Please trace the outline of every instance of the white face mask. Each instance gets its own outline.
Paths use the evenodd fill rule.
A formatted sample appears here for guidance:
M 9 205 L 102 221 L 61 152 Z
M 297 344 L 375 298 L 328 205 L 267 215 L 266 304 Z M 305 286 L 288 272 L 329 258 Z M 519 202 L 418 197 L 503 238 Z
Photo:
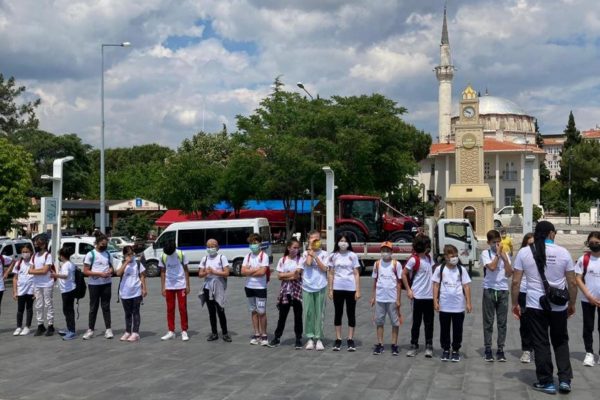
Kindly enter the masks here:
M 392 253 L 389 251 L 382 251 L 381 254 L 382 259 L 386 261 L 392 260 L 391 259 L 392 257 Z
M 459 257 L 455 256 L 456 257 L 450 257 L 449 260 L 449 264 L 455 266 L 457 265 L 459 261 Z
M 345 251 L 347 250 L 349 246 L 348 242 L 346 242 L 340 241 L 339 243 L 338 241 L 338 246 L 341 251 Z
M 31 253 L 22 253 L 22 257 L 25 261 L 29 261 L 31 258 Z

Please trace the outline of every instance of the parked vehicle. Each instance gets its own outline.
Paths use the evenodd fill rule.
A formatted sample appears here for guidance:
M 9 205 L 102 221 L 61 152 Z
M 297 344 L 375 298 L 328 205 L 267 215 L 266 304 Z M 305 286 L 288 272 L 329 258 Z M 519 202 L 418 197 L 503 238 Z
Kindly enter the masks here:
M 109 243 L 120 249 L 122 249 L 126 246 L 134 246 L 134 242 L 128 238 L 123 236 L 114 236 L 109 239 Z
M 29 239 L 5 239 L 0 242 L 0 253 L 1 255 L 9 257 L 13 259 L 17 257 L 21 254 L 21 250 L 25 244 L 29 244 L 33 247 L 33 242 Z M 4 273 L 4 271 L 1 272 Z
M 70 237 L 61 237 L 61 248 L 64 247 L 69 248 L 73 253 L 70 259 L 72 263 L 81 268 L 83 268 L 84 259 L 88 252 L 89 252 L 95 248 L 95 237 L 89 236 L 74 236 Z M 110 253 L 113 260 L 113 267 L 116 269 L 123 260 L 122 251 L 109 242 L 107 250 Z M 49 251 L 51 251 L 51 243 L 49 243 Z
M 240 275 L 243 259 L 249 252 L 247 238 L 252 233 L 259 233 L 263 239 L 262 247 L 269 257 L 269 261 L 272 262 L 271 234 L 267 218 L 256 218 L 254 219 L 208 220 L 173 223 L 167 227 L 153 244 L 143 252 L 142 261 L 146 269 L 147 276 L 159 276 L 159 261 L 162 256 L 164 245 L 170 241 L 175 241 L 177 248 L 184 251 L 188 259 L 190 272 L 196 272 L 202 259 L 206 256 L 206 241 L 212 237 L 219 242 L 220 253 L 226 256 L 231 266 L 232 274 Z
M 518 214 L 514 212 L 514 206 L 506 206 L 501 208 L 496 212 L 494 214 L 494 227 L 497 229 L 502 227 L 513 226 L 521 226 L 523 222 L 523 218 L 522 214 Z M 541 212 L 541 219 L 545 219 L 545 214 L 543 206 L 534 205 L 534 207 L 538 207 Z

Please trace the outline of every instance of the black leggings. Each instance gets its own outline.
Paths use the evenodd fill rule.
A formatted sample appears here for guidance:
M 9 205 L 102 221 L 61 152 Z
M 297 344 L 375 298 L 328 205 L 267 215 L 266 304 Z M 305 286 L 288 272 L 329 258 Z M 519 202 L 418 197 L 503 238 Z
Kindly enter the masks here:
M 110 304 L 112 287 L 111 282 L 107 284 L 97 285 L 88 285 L 90 298 L 89 325 L 89 329 L 94 330 L 99 304 L 101 307 L 106 329 L 111 329 L 111 321 Z
M 75 332 L 75 312 L 74 308 L 75 296 L 75 290 L 61 294 L 63 303 L 63 313 L 65 317 L 68 332 Z
M 124 311 L 125 317 L 125 331 L 128 333 L 139 333 L 139 329 L 141 320 L 140 313 L 140 306 L 142 302 L 142 295 L 134 298 L 128 299 L 121 299 Z
M 453 351 L 458 352 L 460 349 L 462 344 L 463 330 L 463 325 L 465 316 L 464 312 L 457 313 L 447 312 L 443 312 L 439 311 L 440 329 L 440 343 L 443 350 L 449 351 L 451 345 Z M 452 331 L 452 339 L 451 336 L 451 329 Z
M 212 300 L 209 299 L 210 294 L 208 289 L 204 288 L 203 291 L 209 313 L 209 317 L 211 328 L 212 334 L 217 334 L 217 314 L 218 316 L 223 336 L 224 335 L 228 334 L 226 315 L 225 314 L 224 308 L 219 305 L 214 299 Z
M 278 304 L 279 314 L 277 326 L 275 332 L 275 337 L 280 338 L 282 335 L 284 330 L 287 317 L 291 308 L 293 308 L 294 316 L 294 328 L 295 336 L 298 340 L 302 338 L 303 326 L 303 312 L 302 301 L 294 299 L 288 297 L 288 304 Z
M 27 312 L 26 327 L 30 327 L 32 322 L 33 314 L 33 294 L 26 294 L 17 297 L 18 306 L 17 311 L 17 327 L 22 328 L 23 326 L 23 316 L 25 309 Z
M 333 290 L 334 314 L 334 326 L 342 326 L 342 318 L 344 306 L 344 303 L 346 303 L 346 310 L 348 322 L 348 326 L 353 328 L 356 324 L 355 314 L 356 308 L 356 301 L 355 297 L 356 291 L 338 290 Z

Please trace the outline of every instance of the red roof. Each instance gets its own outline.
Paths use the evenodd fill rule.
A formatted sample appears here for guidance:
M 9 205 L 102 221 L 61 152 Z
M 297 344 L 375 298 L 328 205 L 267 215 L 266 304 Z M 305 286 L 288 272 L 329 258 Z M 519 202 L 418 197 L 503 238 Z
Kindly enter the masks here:
M 592 129 L 594 130 L 584 131 L 582 134 L 583 137 L 587 139 L 600 139 L 600 129 Z
M 542 154 L 546 152 L 534 145 L 528 145 L 520 144 L 504 141 L 498 141 L 494 139 L 486 138 L 484 140 L 484 152 L 530 152 Z M 437 143 L 431 145 L 430 152 L 430 156 L 433 156 L 441 154 L 450 154 L 455 152 L 455 143 Z

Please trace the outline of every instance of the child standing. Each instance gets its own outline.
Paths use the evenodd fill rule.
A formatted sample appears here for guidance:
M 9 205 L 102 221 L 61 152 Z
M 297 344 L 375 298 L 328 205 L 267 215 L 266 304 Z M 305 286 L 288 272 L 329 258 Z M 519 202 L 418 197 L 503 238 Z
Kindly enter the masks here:
M 502 228 L 500 232 L 501 237 L 501 241 L 502 251 L 508 254 L 510 258 L 511 257 L 513 256 L 513 243 L 512 238 L 509 234 L 508 236 L 506 229 Z
M 284 331 L 286 320 L 291 307 L 293 309 L 294 315 L 295 349 L 302 349 L 302 334 L 303 330 L 302 319 L 303 315 L 302 302 L 302 273 L 300 252 L 300 242 L 296 239 L 291 239 L 287 243 L 284 255 L 279 261 L 276 269 L 278 273 L 278 279 L 281 280 L 281 286 L 278 298 L 277 305 L 279 312 L 277 327 L 274 334 L 274 338 L 269 342 L 269 347 L 277 347 L 280 343 L 280 339 Z
M 224 310 L 226 299 L 227 278 L 229 275 L 229 264 L 227 258 L 223 255 L 219 254 L 219 245 L 217 240 L 213 239 L 209 239 L 206 244 L 207 250 L 207 255 L 200 264 L 198 274 L 200 278 L 205 278 L 202 297 L 206 303 L 209 313 L 209 317 L 211 328 L 211 334 L 207 337 L 207 341 L 214 341 L 218 339 L 217 322 L 217 314 L 219 319 L 222 332 L 222 339 L 226 342 L 231 342 L 232 340 L 228 332 L 226 316 Z
M 33 266 L 29 270 L 29 274 L 33 275 L 34 290 L 36 318 L 38 326 L 34 336 L 52 336 L 54 333 L 54 313 L 53 294 L 54 280 L 51 275 L 53 267 L 53 261 L 52 256 L 47 250 L 47 237 L 41 234 L 36 240 L 36 252 L 32 257 Z M 46 312 L 46 319 L 48 323 L 47 330 L 44 325 L 44 309 Z
M 136 258 L 132 246 L 124 246 L 123 251 L 124 260 L 121 265 L 116 271 L 116 275 L 121 277 L 119 288 L 119 295 L 123 306 L 125 317 L 125 332 L 120 339 L 122 341 L 135 342 L 140 340 L 139 329 L 141 320 L 140 313 L 140 307 L 143 299 L 147 294 L 145 275 L 145 269 Z
M 159 265 L 161 273 L 161 291 L 166 300 L 167 309 L 168 332 L 160 340 L 168 340 L 176 338 L 175 329 L 175 302 L 177 301 L 180 316 L 181 330 L 182 328 L 181 337 L 182 341 L 189 341 L 189 336 L 187 332 L 188 326 L 187 301 L 187 296 L 190 292 L 190 287 L 188 265 L 188 261 L 186 256 L 181 250 L 177 250 L 174 241 L 168 241 L 163 248 L 163 254 L 160 260 Z
M 258 234 L 254 233 L 249 236 L 248 241 L 251 253 L 245 257 L 242 267 L 242 275 L 247 277 L 245 285 L 245 293 L 248 301 L 248 305 L 251 316 L 252 324 L 254 333 L 249 344 L 255 345 L 259 344 L 264 346 L 268 346 L 266 305 L 267 297 L 267 271 L 269 268 L 269 256 L 261 249 L 262 237 Z
M 75 281 L 75 271 L 76 267 L 71 263 L 70 258 L 73 252 L 64 247 L 59 250 L 59 259 L 61 263 L 60 269 L 58 273 L 53 273 L 52 275 L 54 279 L 58 279 L 63 305 L 63 313 L 65 317 L 67 327 L 67 331 L 59 331 L 59 334 L 63 334 L 63 340 L 72 340 L 76 338 L 75 321 L 75 312 L 74 308 L 75 296 L 75 290 L 76 286 Z
M 17 301 L 18 306 L 16 318 L 17 322 L 17 327 L 12 335 L 16 336 L 25 336 L 29 334 L 33 316 L 33 295 L 34 291 L 33 278 L 28 269 L 33 268 L 32 257 L 34 248 L 28 243 L 22 247 L 20 259 L 13 264 L 14 269 L 13 280 L 13 299 Z M 23 315 L 26 309 L 27 314 L 25 326 L 23 328 Z
M 383 342 L 384 334 L 384 327 L 386 315 L 389 315 L 392 325 L 392 340 L 391 349 L 392 355 L 396 356 L 399 354 L 398 339 L 399 326 L 402 321 L 402 317 L 400 312 L 401 300 L 401 288 L 400 281 L 401 277 L 398 270 L 398 262 L 392 259 L 393 244 L 388 241 L 381 243 L 381 259 L 376 262 L 373 271 L 372 275 L 374 279 L 373 290 L 373 296 L 370 301 L 371 307 L 376 306 L 375 315 L 376 331 L 378 342 L 374 347 L 373 354 L 378 355 L 382 354 L 384 350 Z
M 520 360 L 523 363 L 530 363 L 533 350 L 533 346 L 530 329 L 528 325 L 528 313 L 522 312 L 519 321 L 520 326 L 519 330 L 521 339 L 522 354 Z M 523 275 L 521 280 L 518 298 L 518 303 L 522 310 L 526 310 L 527 282 L 525 275 Z M 534 235 L 530 232 L 523 237 L 521 248 L 528 247 L 529 245 L 534 243 Z
M 421 323 L 423 320 L 425 332 L 425 357 L 429 358 L 433 357 L 433 340 L 434 318 L 433 295 L 432 275 L 433 273 L 433 263 L 429 253 L 431 245 L 431 241 L 429 237 L 423 234 L 416 236 L 413 242 L 413 250 L 414 254 L 407 261 L 405 267 L 402 271 L 402 280 L 407 291 L 407 298 L 412 301 L 413 316 L 411 334 L 411 345 L 410 349 L 407 353 L 407 357 L 414 357 L 418 354 L 419 348 L 419 338 Z
M 436 268 L 432 278 L 433 284 L 433 297 L 435 310 L 439 312 L 440 328 L 440 343 L 443 350 L 441 361 L 459 362 L 461 359 L 459 351 L 462 343 L 463 326 L 465 314 L 465 301 L 467 314 L 472 312 L 470 285 L 471 280 L 466 269 L 459 264 L 458 249 L 452 245 L 445 245 L 444 250 L 445 263 Z M 452 327 L 452 343 L 450 331 Z M 450 354 L 450 346 L 452 346 L 452 354 Z

